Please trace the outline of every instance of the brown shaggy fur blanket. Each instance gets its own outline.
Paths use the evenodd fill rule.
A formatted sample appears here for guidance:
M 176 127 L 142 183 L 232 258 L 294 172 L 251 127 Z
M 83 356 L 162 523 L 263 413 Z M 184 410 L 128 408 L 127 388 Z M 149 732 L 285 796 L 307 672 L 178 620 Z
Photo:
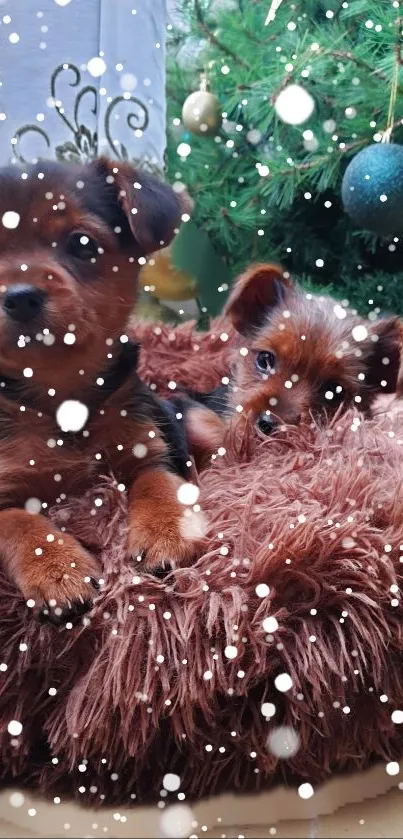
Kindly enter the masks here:
M 403 629 L 401 595 L 403 551 L 403 423 L 398 414 L 380 414 L 375 420 L 356 423 L 351 412 L 326 429 L 291 428 L 260 443 L 251 433 L 227 441 L 227 453 L 202 475 L 202 503 L 209 519 L 207 550 L 193 567 L 176 571 L 164 581 L 137 572 L 124 555 L 124 495 L 115 489 L 110 477 L 84 499 L 70 501 L 52 515 L 101 553 L 106 584 L 84 626 L 69 629 L 37 624 L 18 592 L 3 572 L 0 584 L 0 772 L 4 783 L 32 784 L 47 794 L 73 797 L 92 804 L 159 800 L 164 774 L 173 773 L 180 777 L 180 790 L 188 799 L 228 790 L 258 790 L 279 782 L 320 784 L 332 773 L 363 768 L 375 760 L 394 761 L 402 752 L 403 728 L 392 720 L 392 712 L 403 708 Z M 143 375 L 161 391 L 170 379 L 208 390 L 227 372 L 229 345 L 219 338 L 223 326 L 217 323 L 213 332 L 199 336 L 188 323 L 174 330 L 140 324 Z M 284 741 L 283 725 L 296 732 L 288 760 L 278 758 L 278 737 Z M 284 693 L 275 684 L 278 674 L 288 674 L 293 685 Z M 23 724 L 19 737 L 8 732 L 10 719 Z M 103 506 L 94 508 L 94 497 L 102 495 Z M 177 791 L 168 793 L 168 801 L 177 799 Z

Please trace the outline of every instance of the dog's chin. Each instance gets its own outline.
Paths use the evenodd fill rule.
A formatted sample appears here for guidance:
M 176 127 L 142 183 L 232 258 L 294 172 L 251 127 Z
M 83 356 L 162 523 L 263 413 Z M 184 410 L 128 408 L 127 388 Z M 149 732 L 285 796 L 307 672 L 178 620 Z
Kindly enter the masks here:
M 5 329 L 0 335 L 0 374 L 11 376 L 15 373 L 21 373 L 22 368 L 32 368 L 38 371 L 42 368 L 51 372 L 53 367 L 58 374 L 63 371 L 63 363 L 70 364 L 74 356 L 78 363 L 81 355 L 85 355 L 85 340 L 77 340 L 76 333 L 65 329 L 62 334 L 57 335 L 49 328 L 42 329 L 38 326 L 29 330 L 19 328 Z

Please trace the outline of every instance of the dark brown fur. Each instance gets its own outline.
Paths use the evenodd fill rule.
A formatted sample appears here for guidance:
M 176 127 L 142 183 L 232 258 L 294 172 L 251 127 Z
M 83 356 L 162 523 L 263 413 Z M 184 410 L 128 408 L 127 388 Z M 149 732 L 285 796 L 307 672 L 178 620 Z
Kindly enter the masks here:
M 225 313 L 239 337 L 231 357 L 232 381 L 224 398 L 221 392 L 222 414 L 232 416 L 238 413 L 255 424 L 259 432 L 265 436 L 281 425 L 296 425 L 330 419 L 336 412 L 353 405 L 367 415 L 375 398 L 381 393 L 395 393 L 399 388 L 403 339 L 403 325 L 396 316 L 373 323 L 363 319 L 328 296 L 310 294 L 297 287 L 286 272 L 274 264 L 253 265 L 237 280 L 225 308 Z M 214 421 L 201 411 L 191 410 L 187 418 L 188 435 L 193 444 L 202 445 L 205 454 L 211 455 L 222 442 L 225 425 L 223 419 Z M 263 372 L 257 368 L 260 353 L 270 353 L 275 361 L 271 369 Z M 354 330 L 361 328 L 361 335 Z
M 96 484 L 84 499 L 68 499 L 51 512 L 52 526 L 65 527 L 79 540 L 101 551 L 105 584 L 79 632 L 39 625 L 1 568 L 0 583 L 0 779 L 14 788 L 24 783 L 52 800 L 58 795 L 66 806 L 70 797 L 89 807 L 136 804 L 146 801 L 182 804 L 218 793 L 265 790 L 277 784 L 311 783 L 315 790 L 331 776 L 402 758 L 403 726 L 394 723 L 392 712 L 402 708 L 403 674 L 402 586 L 403 582 L 403 429 L 401 404 L 397 416 L 378 413 L 376 419 L 364 422 L 353 408 L 327 426 L 301 424 L 262 440 L 254 433 L 225 440 L 226 454 L 201 476 L 202 503 L 209 517 L 205 552 L 192 567 L 178 569 L 163 580 L 134 570 L 126 548 L 126 496 L 109 482 Z M 169 379 L 187 388 L 213 389 L 227 373 L 230 357 L 235 350 L 233 332 L 222 319 L 203 335 L 186 322 L 175 329 L 162 325 L 157 336 L 151 323 L 135 325 L 142 347 L 139 367 L 142 377 L 166 394 Z M 301 741 L 296 753 L 281 760 L 270 747 L 270 738 L 279 726 L 292 727 Z M 161 797 L 166 773 L 179 775 L 180 789 Z M 275 679 L 281 672 L 291 675 L 292 687 L 285 694 L 276 690 Z M 216 834 L 223 803 L 218 799 L 207 828 Z M 94 812 L 82 813 L 82 833 L 93 833 Z M 6 728 L 11 719 L 23 723 L 21 736 L 11 736 Z M 268 635 L 263 623 L 267 617 L 276 617 L 279 629 Z M 110 812 L 95 817 L 99 826 L 116 824 Z M 29 824 L 43 825 L 42 804 Z M 236 659 L 227 657 L 227 644 L 237 647 Z M 120 829 L 129 834 L 136 829 L 129 819 Z M 267 717 L 262 703 L 271 703 L 273 716 Z M 239 835 L 221 825 L 217 832 Z M 60 834 L 67 815 L 59 814 Z M 256 590 L 262 583 L 267 587 L 263 597 Z M 219 338 L 225 330 L 230 336 L 226 343 Z M 96 497 L 104 503 L 95 509 Z
M 381 320 L 374 324 L 361 318 L 330 297 L 307 293 L 295 286 L 288 274 L 276 266 L 263 264 L 251 267 L 237 282 L 227 303 L 226 314 L 242 337 L 234 363 L 233 406 L 241 405 L 244 412 L 254 420 L 267 416 L 273 428 L 280 424 L 297 424 L 331 416 L 342 406 L 346 408 L 352 404 L 367 414 L 375 397 L 380 393 L 394 393 L 397 388 L 403 342 L 403 326 L 397 317 Z M 256 367 L 258 354 L 267 351 L 274 354 L 275 364 L 268 374 L 262 374 Z M 357 326 L 362 329 L 360 339 L 355 338 Z
M 95 557 L 73 538 L 51 527 L 45 515 L 32 515 L 23 508 L 30 497 L 41 500 L 44 511 L 59 499 L 84 491 L 109 472 L 129 489 L 128 550 L 144 556 L 146 567 L 192 558 L 197 540 L 183 534 L 184 508 L 177 499 L 177 489 L 183 479 L 170 470 L 170 452 L 164 428 L 168 423 L 155 397 L 142 386 L 136 374 L 134 361 L 124 355 L 127 339 L 123 337 L 135 300 L 140 257 L 170 242 L 184 208 L 170 188 L 125 164 L 101 160 L 85 166 L 66 166 L 44 162 L 24 172 L 15 166 L 0 171 L 0 219 L 10 210 L 21 216 L 16 230 L 0 225 L 0 456 L 0 549 L 5 565 L 26 599 L 34 599 L 39 608 L 50 601 L 59 611 L 74 601 L 89 601 L 101 572 Z M 63 434 L 55 419 L 57 407 L 70 398 L 83 402 L 91 412 L 83 433 Z M 8 306 L 9 296 L 21 284 L 41 295 L 41 309 L 28 323 L 16 321 Z M 95 257 L 84 259 L 73 252 L 71 235 L 76 231 L 96 242 Z M 115 364 L 123 368 L 109 393 L 106 380 Z M 146 456 L 136 457 L 132 451 L 135 444 L 146 447 Z M 66 345 L 63 337 L 74 329 L 75 343 Z M 46 345 L 43 329 L 53 336 L 53 344 Z M 154 529 L 158 503 L 158 533 Z M 23 374 L 30 367 L 32 376 Z

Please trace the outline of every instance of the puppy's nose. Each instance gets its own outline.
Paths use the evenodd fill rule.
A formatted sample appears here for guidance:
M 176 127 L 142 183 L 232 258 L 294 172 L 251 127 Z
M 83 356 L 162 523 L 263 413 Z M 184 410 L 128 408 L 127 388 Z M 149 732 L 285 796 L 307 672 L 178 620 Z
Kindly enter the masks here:
M 258 418 L 256 424 L 259 430 L 265 435 L 270 435 L 277 426 L 278 424 L 277 420 L 271 415 L 266 413 L 262 413 Z
M 7 316 L 13 320 L 20 323 L 28 323 L 36 317 L 41 314 L 47 294 L 43 290 L 31 285 L 17 284 L 8 288 L 3 297 L 3 309 Z

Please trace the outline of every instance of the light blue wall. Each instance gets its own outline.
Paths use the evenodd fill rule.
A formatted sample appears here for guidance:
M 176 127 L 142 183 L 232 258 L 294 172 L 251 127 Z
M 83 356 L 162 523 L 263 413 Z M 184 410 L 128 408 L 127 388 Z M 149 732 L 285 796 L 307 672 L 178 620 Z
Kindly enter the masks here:
M 84 123 L 92 132 L 99 131 L 99 153 L 111 150 L 107 142 L 105 120 L 108 104 L 125 93 L 138 98 L 141 104 L 125 101 L 117 102 L 110 119 L 110 131 L 115 142 L 124 143 L 131 158 L 145 157 L 162 167 L 165 144 L 165 53 L 166 11 L 165 0 L 0 0 L 0 163 L 6 163 L 12 156 L 11 140 L 19 129 L 30 123 L 45 132 L 50 141 L 50 150 L 46 146 L 46 140 L 36 132 L 28 131 L 17 145 L 17 150 L 26 159 L 54 155 L 56 146 L 70 142 L 85 149 L 83 136 L 77 137 L 77 125 Z M 64 115 L 76 131 L 76 135 L 57 113 L 51 100 L 50 79 L 55 67 L 68 62 L 80 69 L 81 79 L 76 88 L 70 85 L 77 79 L 74 70 L 65 70 L 57 77 L 56 99 L 64 109 Z M 102 76 L 94 78 L 85 70 L 86 62 L 102 53 L 107 67 Z M 77 95 L 86 84 L 96 88 L 97 117 L 91 111 L 94 105 L 94 96 L 91 92 L 82 98 L 76 126 L 74 118 L 74 107 Z M 150 123 L 143 134 L 130 130 L 126 121 L 129 114 L 134 112 L 133 126 L 142 125 L 145 113 L 143 105 L 147 108 Z M 17 43 L 12 43 L 14 34 L 20 37 Z

